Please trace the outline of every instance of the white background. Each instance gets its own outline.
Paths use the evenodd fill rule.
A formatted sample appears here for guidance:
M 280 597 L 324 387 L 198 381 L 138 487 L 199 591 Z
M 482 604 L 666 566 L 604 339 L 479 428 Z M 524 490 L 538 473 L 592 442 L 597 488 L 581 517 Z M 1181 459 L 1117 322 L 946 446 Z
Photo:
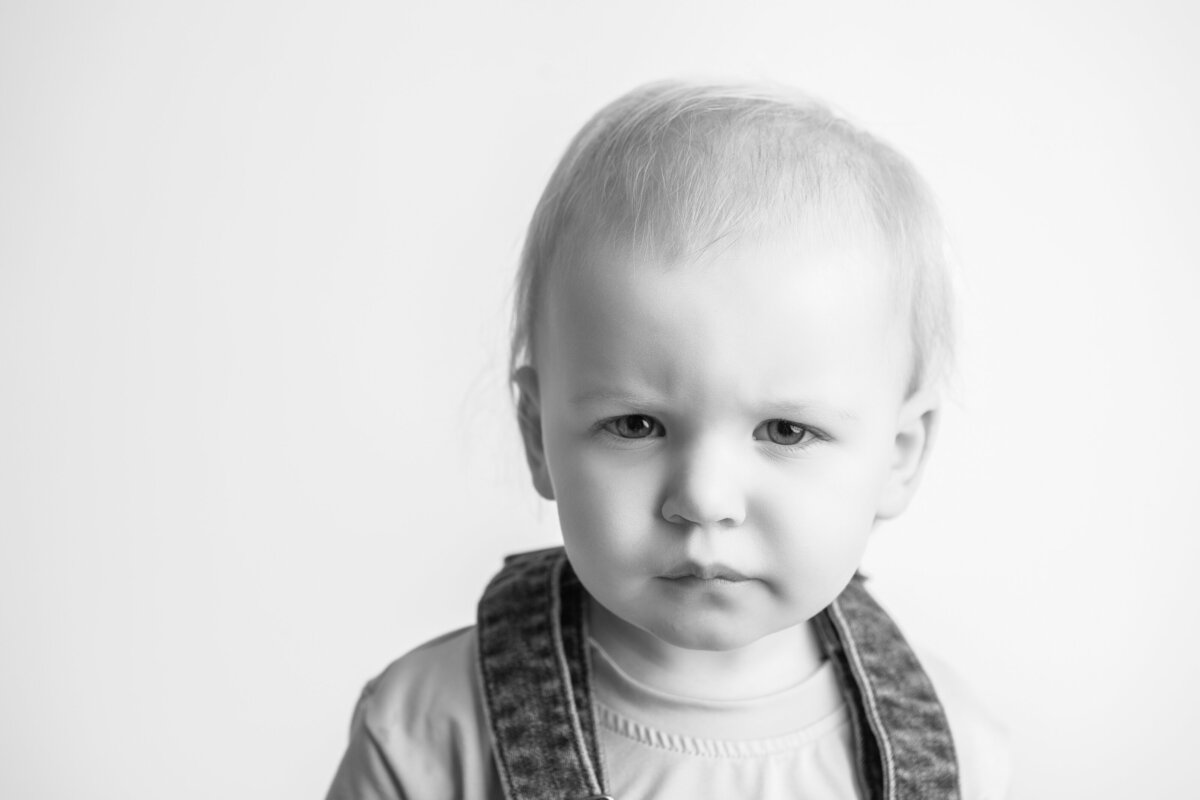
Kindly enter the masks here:
M 559 152 L 593 110 L 638 83 L 667 76 L 770 77 L 827 98 L 912 157 L 939 193 L 964 267 L 962 375 L 926 483 L 908 516 L 879 531 L 866 567 L 905 629 L 957 666 L 1007 721 L 1015 744 L 1015 798 L 1192 796 L 1200 675 L 1197 500 L 1200 164 L 1199 15 L 1191 2 L 600 2 L 5 2 L 0 6 L 0 795 L 6 798 L 321 797 L 337 764 L 359 686 L 397 655 L 437 633 L 472 622 L 475 598 L 504 553 L 556 542 L 555 514 L 529 488 L 504 383 L 508 289 L 524 226 Z

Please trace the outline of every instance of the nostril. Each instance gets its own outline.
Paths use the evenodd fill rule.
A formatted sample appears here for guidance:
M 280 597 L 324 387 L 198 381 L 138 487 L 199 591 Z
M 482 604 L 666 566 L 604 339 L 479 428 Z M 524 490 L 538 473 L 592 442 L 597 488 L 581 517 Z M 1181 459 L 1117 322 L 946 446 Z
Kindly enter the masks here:
M 718 438 L 710 438 L 700 441 L 688 442 L 676 451 L 660 512 L 663 519 L 673 524 L 721 527 L 737 526 L 745 515 L 746 501 L 745 484 L 736 459 Z
M 727 492 L 724 496 L 709 499 L 704 502 L 699 502 L 694 498 L 673 494 L 664 501 L 661 510 L 661 515 L 667 522 L 678 525 L 688 525 L 726 527 L 739 525 L 745 518 L 745 503 L 737 493 Z

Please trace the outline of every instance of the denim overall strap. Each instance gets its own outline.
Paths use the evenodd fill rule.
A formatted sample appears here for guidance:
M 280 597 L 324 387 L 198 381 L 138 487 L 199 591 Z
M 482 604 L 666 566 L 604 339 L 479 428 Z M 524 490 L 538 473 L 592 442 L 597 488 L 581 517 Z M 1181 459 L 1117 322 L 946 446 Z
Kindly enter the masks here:
M 510 556 L 502 570 L 491 581 L 479 603 L 477 621 L 480 675 L 497 768 L 506 800 L 582 800 L 604 798 L 604 780 L 590 692 L 590 660 L 587 648 L 587 624 L 583 589 L 569 566 L 562 547 Z
M 495 758 L 506 800 L 584 800 L 607 797 L 591 696 L 591 668 L 587 644 L 586 595 L 560 547 L 512 556 L 486 589 L 478 610 L 479 667 Z M 959 800 L 956 757 L 948 723 L 930 680 L 894 622 L 870 596 L 857 575 L 838 598 L 812 620 L 835 670 L 850 713 L 861 796 L 866 800 Z
M 930 680 L 896 625 L 863 587 L 861 576 L 856 575 L 839 597 L 813 620 L 827 653 L 833 663 L 849 708 L 857 752 L 860 789 L 867 800 L 959 800 L 959 788 L 956 756 L 948 722 Z

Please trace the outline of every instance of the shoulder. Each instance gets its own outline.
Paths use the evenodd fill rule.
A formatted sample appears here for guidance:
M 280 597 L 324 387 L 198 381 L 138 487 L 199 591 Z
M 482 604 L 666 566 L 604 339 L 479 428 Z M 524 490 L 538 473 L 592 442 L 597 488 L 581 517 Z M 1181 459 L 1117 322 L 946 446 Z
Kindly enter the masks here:
M 964 679 L 942 660 L 926 652 L 920 652 L 920 658 L 943 706 L 950 726 L 959 765 L 963 800 L 1001 800 L 1007 796 L 1011 777 L 1011 751 L 1008 734 L 1002 723 L 979 699 Z
M 353 715 L 350 742 L 328 798 L 411 798 L 440 797 L 481 798 L 493 797 L 489 736 L 475 673 L 476 641 L 473 626 L 431 640 L 394 661 L 380 674 L 366 684 Z
M 475 677 L 475 628 L 467 627 L 441 636 L 423 644 L 392 662 L 384 671 L 365 685 L 357 713 L 379 735 L 387 739 L 405 736 L 418 724 L 426 734 L 431 721 L 443 725 L 455 725 L 472 718 L 478 700 Z

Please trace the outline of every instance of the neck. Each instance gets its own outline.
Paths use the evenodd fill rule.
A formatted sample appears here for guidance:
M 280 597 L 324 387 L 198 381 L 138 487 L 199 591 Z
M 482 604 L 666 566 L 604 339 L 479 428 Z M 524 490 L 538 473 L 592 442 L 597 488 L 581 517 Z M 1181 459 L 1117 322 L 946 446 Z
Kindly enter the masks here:
M 799 683 L 817 671 L 825 657 L 813 626 L 807 622 L 770 634 L 740 648 L 719 651 L 690 649 L 673 645 L 617 617 L 594 600 L 589 603 L 589 617 L 592 637 L 623 671 L 639 682 L 666 693 L 707 700 L 737 700 L 763 696 L 784 690 Z

